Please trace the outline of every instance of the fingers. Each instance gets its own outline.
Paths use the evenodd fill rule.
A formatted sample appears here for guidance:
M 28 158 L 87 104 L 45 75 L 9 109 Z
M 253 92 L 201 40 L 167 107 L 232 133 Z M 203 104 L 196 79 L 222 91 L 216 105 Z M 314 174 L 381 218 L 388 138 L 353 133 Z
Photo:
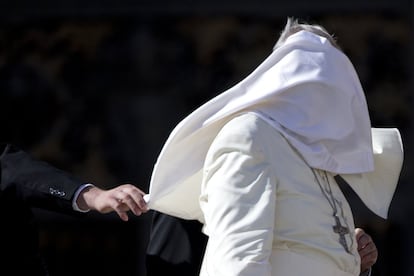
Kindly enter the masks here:
M 148 211 L 146 203 L 143 197 L 145 193 L 133 185 L 129 184 L 125 184 L 116 188 L 115 187 L 116 191 L 114 196 L 116 200 L 113 204 L 113 209 L 115 210 L 122 220 L 127 221 L 128 219 L 127 212 L 130 211 L 137 216 Z
M 143 197 L 146 194 L 133 185 L 126 184 L 122 186 L 119 197 L 119 201 L 125 205 L 136 215 L 141 215 L 142 213 L 147 211 L 147 205 Z
M 378 253 L 377 249 L 375 245 L 372 241 L 370 241 L 364 246 L 359 249 L 359 253 L 361 257 L 361 259 L 363 259 L 373 264 L 376 262 Z
M 362 230 L 363 229 L 357 228 L 355 230 L 358 247 L 358 250 L 360 250 L 365 247 L 368 243 L 372 242 L 371 237 Z
M 363 252 L 367 252 L 376 251 L 376 248 L 370 235 L 369 235 L 359 228 L 358 228 L 354 231 L 356 232 L 356 236 L 358 247 L 358 251 Z
M 365 263 L 367 266 L 371 266 L 375 264 L 377 260 L 377 250 L 374 243 L 370 243 L 364 248 L 360 251 L 361 258 L 361 262 Z
M 112 198 L 110 205 L 111 206 L 109 211 L 115 211 L 120 218 L 124 221 L 129 221 L 128 212 L 130 210 L 130 206 L 129 208 L 128 205 L 123 202 L 123 199 L 117 199 L 119 198 L 123 198 L 123 196 L 120 192 L 116 197 Z
M 358 245 L 358 251 L 361 258 L 361 267 L 366 269 L 370 267 L 376 263 L 378 256 L 378 251 L 375 244 L 372 239 L 371 236 L 366 233 L 361 229 L 360 228 L 356 228 L 355 230 L 356 238 Z
M 128 213 L 130 210 L 134 214 L 138 216 L 148 211 L 147 205 L 143 197 L 144 197 L 145 193 L 135 186 L 131 184 L 124 184 L 109 190 L 95 189 L 91 189 L 83 194 L 88 202 L 88 206 L 92 209 L 96 210 L 101 213 L 105 214 L 113 211 L 117 213 L 120 218 L 124 221 L 128 221 Z
M 363 229 L 359 228 L 355 228 L 355 234 L 357 241 L 359 240 L 361 236 L 365 234 L 365 231 Z

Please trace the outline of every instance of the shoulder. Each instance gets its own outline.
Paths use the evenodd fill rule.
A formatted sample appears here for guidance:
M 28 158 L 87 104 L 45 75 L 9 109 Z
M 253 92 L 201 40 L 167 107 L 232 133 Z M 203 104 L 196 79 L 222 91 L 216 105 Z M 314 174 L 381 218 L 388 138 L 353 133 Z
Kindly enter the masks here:
M 259 115 L 252 112 L 246 112 L 238 115 L 227 122 L 220 130 L 210 146 L 210 152 L 212 151 L 216 153 L 224 151 L 226 152 L 230 151 L 249 152 L 266 152 L 266 149 L 269 145 L 273 147 L 276 141 L 275 139 L 282 139 L 281 134 Z
M 263 131 L 268 130 L 272 130 L 271 126 L 257 114 L 252 112 L 247 112 L 238 115 L 227 122 L 222 128 L 216 137 L 221 137 L 230 135 L 231 136 L 245 137 L 247 139 L 255 137 Z
M 264 145 L 270 141 L 275 144 L 275 139 L 284 139 L 279 131 L 277 130 L 258 114 L 254 112 L 245 112 L 247 113 L 242 113 L 233 118 L 226 123 L 219 132 L 215 140 L 218 141 L 237 142 L 237 141 L 245 143 L 253 143 L 257 142 Z

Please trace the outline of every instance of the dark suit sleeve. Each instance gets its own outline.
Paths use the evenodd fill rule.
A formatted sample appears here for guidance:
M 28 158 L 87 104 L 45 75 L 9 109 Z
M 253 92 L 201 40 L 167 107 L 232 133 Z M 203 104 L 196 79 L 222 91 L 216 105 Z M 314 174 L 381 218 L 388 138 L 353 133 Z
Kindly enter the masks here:
M 1 179 L 0 188 L 1 193 L 25 202 L 30 206 L 35 207 L 48 209 L 54 211 L 69 213 L 75 212 L 72 208 L 72 199 L 78 187 L 83 184 L 80 180 L 60 169 L 56 168 L 45 162 L 40 161 L 33 158 L 27 153 L 9 144 L 0 146 Z

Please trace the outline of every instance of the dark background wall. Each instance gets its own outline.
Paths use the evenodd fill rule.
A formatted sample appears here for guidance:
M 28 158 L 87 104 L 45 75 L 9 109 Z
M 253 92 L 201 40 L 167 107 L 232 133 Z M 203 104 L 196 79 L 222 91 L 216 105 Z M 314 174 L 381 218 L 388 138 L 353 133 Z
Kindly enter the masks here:
M 413 8 L 411 1 L 242 1 L 52 1 L 37 2 L 20 0 L 0 3 L 0 88 L 1 136 L 17 143 L 34 155 L 100 186 L 109 188 L 120 183 L 133 183 L 147 192 L 151 170 L 160 149 L 170 131 L 183 117 L 205 101 L 230 87 L 250 73 L 270 52 L 288 16 L 295 16 L 311 23 L 320 23 L 338 38 L 339 43 L 355 65 L 366 93 L 373 125 L 377 127 L 399 127 L 405 144 L 405 162 L 400 183 L 391 207 L 389 220 L 384 221 L 368 211 L 354 195 L 349 195 L 353 203 L 357 224 L 365 228 L 374 238 L 381 252 L 373 276 L 414 275 L 414 241 L 410 230 L 413 225 L 412 182 L 413 150 L 411 145 L 414 117 L 412 96 Z M 41 246 L 54 275 L 145 275 L 144 258 L 151 216 L 147 213 L 124 224 L 114 215 L 89 214 L 87 219 L 77 219 L 41 210 L 35 210 L 41 229 Z

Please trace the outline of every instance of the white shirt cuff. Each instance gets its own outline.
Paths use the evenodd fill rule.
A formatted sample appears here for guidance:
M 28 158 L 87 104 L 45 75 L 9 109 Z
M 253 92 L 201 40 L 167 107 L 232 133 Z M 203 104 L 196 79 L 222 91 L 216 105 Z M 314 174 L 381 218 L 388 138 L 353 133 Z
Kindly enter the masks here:
M 83 210 L 79 208 L 78 203 L 77 205 L 77 200 L 81 192 L 85 189 L 89 187 L 94 187 L 94 185 L 90 183 L 88 183 L 80 186 L 75 193 L 72 202 L 72 208 L 76 211 L 82 212 L 85 213 L 91 210 L 89 209 Z

